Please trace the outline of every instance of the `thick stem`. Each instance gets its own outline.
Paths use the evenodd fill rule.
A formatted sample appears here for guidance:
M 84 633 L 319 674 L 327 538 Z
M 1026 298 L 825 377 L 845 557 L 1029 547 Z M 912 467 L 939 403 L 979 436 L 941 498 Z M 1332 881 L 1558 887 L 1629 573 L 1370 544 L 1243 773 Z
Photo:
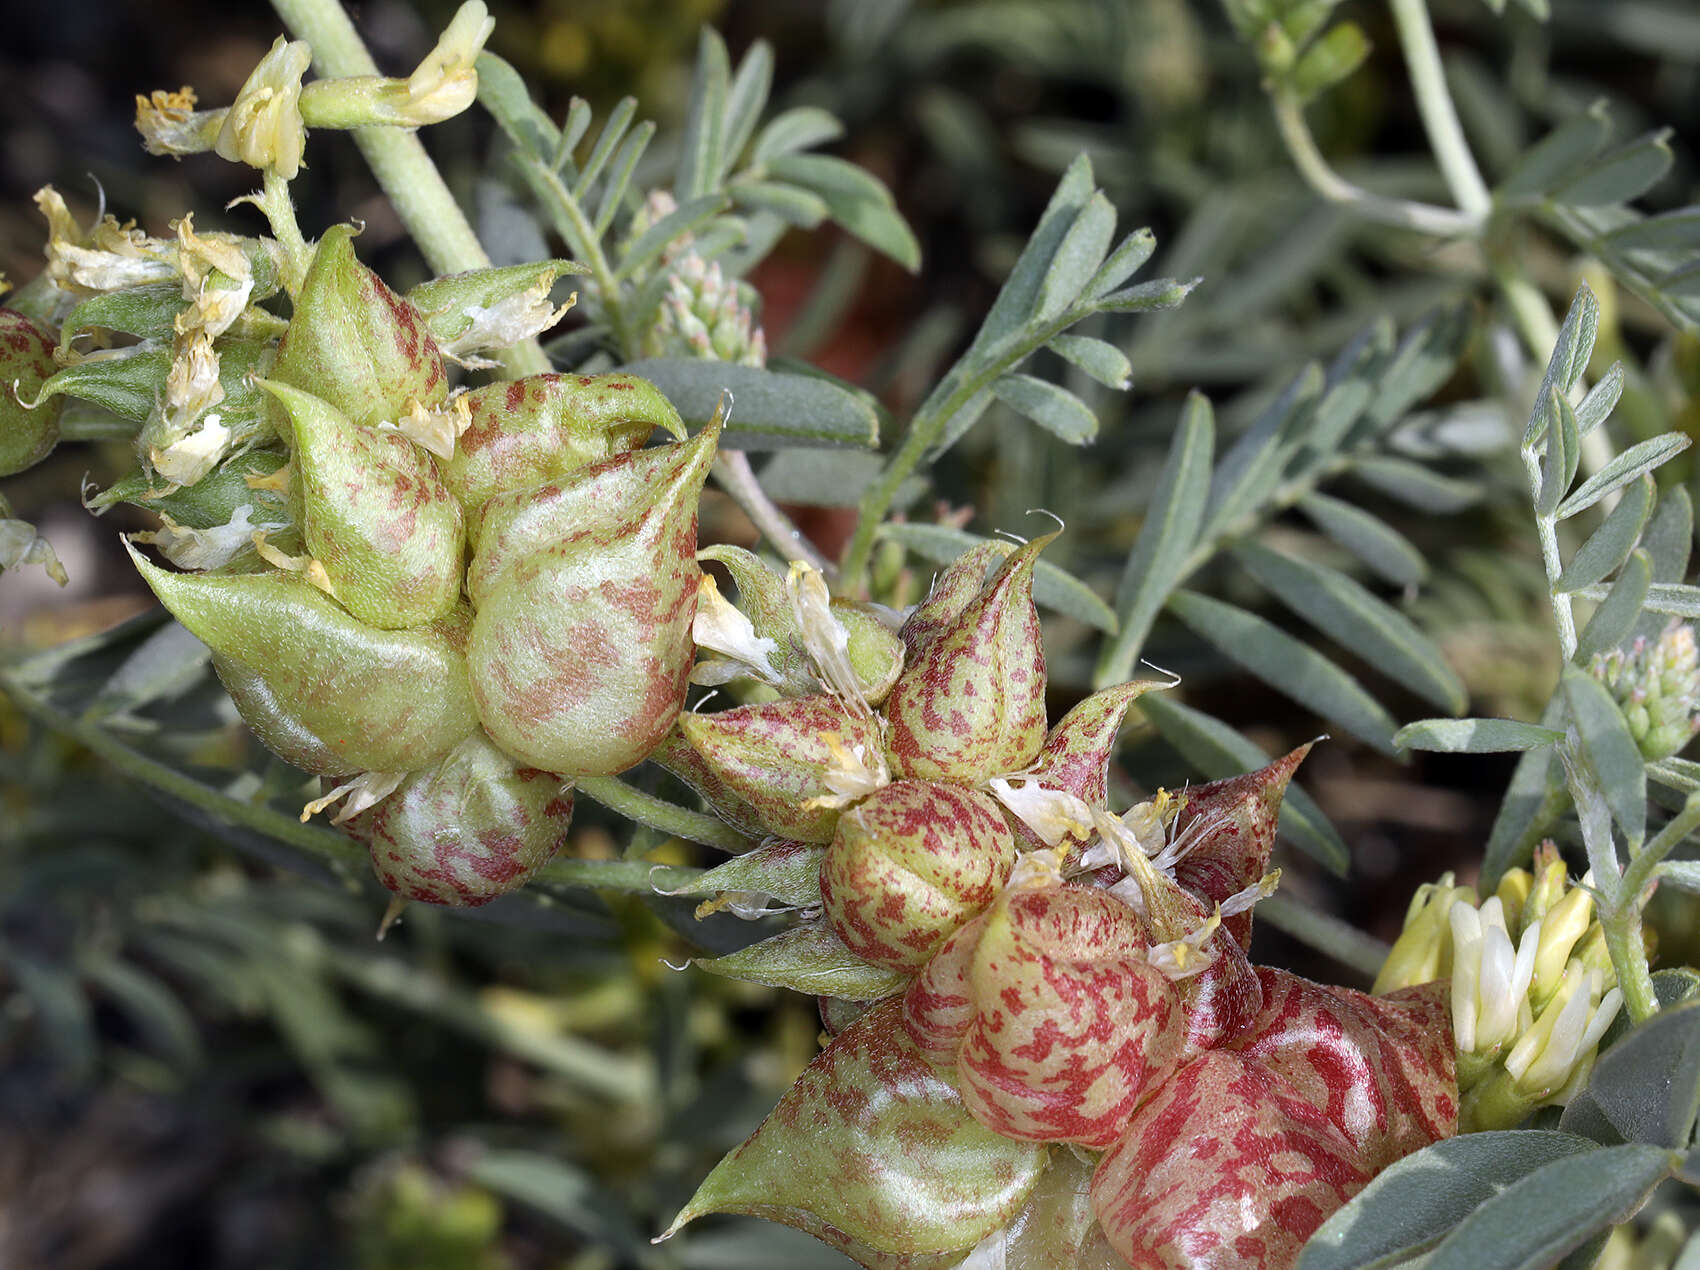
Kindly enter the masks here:
M 1423 124 L 1443 175 L 1458 207 L 1478 224 L 1490 213 L 1493 201 L 1466 140 L 1446 82 L 1425 0 L 1391 0 L 1392 10 Z
M 447 274 L 489 267 L 491 262 L 437 168 L 415 133 L 388 126 L 353 129 L 353 137 L 374 175 L 434 272 Z M 273 0 L 273 7 L 292 32 L 312 46 L 315 68 L 324 76 L 377 76 L 378 69 L 338 0 Z M 534 339 L 504 350 L 499 358 L 510 373 L 520 375 L 543 372 L 550 368 L 547 357 Z
M 298 295 L 310 264 L 312 254 L 299 227 L 288 186 L 288 181 L 272 170 L 264 172 L 263 189 L 257 199 L 257 205 L 270 223 L 274 236 L 285 252 L 287 269 L 286 288 L 292 299 Z
M 1474 236 L 1481 227 L 1480 217 L 1441 207 L 1374 194 L 1341 177 L 1329 164 L 1317 146 L 1297 101 L 1278 92 L 1271 101 L 1280 135 L 1298 171 L 1316 193 L 1366 219 L 1443 238 Z
M 680 838 L 698 842 L 732 853 L 742 853 L 750 847 L 750 841 L 714 816 L 694 812 L 639 790 L 614 777 L 585 777 L 574 782 L 578 791 L 626 818 Z
M 739 450 L 722 450 L 716 458 L 712 470 L 718 484 L 749 517 L 757 529 L 779 552 L 786 561 L 801 560 L 818 570 L 830 580 L 836 576 L 836 567 L 821 554 L 784 512 L 771 501 L 762 489 L 746 454 Z
M 1640 1023 L 1659 1011 L 1647 961 L 1639 911 L 1634 895 L 1626 894 L 1621 905 L 1599 914 L 1607 947 L 1627 1011 L 1632 1021 Z

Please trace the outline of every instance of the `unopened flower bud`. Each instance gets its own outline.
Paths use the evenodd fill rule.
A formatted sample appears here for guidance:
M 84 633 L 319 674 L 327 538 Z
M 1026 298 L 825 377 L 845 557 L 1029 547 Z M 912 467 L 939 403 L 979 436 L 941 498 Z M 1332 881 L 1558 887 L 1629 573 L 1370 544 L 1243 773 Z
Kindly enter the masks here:
M 1673 618 L 1655 641 L 1637 638 L 1627 653 L 1621 649 L 1596 656 L 1590 666 L 1592 673 L 1610 688 L 1643 755 L 1651 761 L 1667 757 L 1680 751 L 1700 728 L 1700 652 L 1692 626 Z
M 363 771 L 397 772 L 428 766 L 442 759 L 477 726 L 464 655 L 468 618 L 464 607 L 436 623 L 405 631 L 383 631 L 361 622 L 302 578 L 281 571 L 217 576 L 173 573 L 150 564 L 132 549 L 132 559 L 150 587 L 177 619 L 215 652 L 215 662 L 243 717 L 267 746 L 304 770 L 334 776 Z
M 53 356 L 56 340 L 45 330 L 14 309 L 0 308 L 0 475 L 10 475 L 32 466 L 51 452 L 58 440 L 62 401 L 52 396 L 31 408 L 24 403 L 37 401 L 44 383 L 58 370 Z
M 1408 908 L 1404 926 L 1374 982 L 1372 993 L 1382 995 L 1449 976 L 1452 972 L 1453 960 L 1450 915 L 1455 903 L 1461 901 L 1472 906 L 1478 901 L 1473 887 L 1455 885 L 1454 875 L 1448 871 L 1438 883 L 1424 884 L 1418 888 Z
M 617 773 L 643 760 L 668 732 L 685 698 L 694 651 L 689 637 L 697 600 L 696 511 L 720 430 L 717 419 L 689 441 L 625 454 L 520 493 L 500 495 L 486 502 L 466 585 L 476 611 L 468 655 L 479 718 L 497 744 L 523 762 L 570 777 Z
M 300 109 L 301 79 L 311 64 L 311 47 L 304 41 L 289 41 L 281 35 L 249 76 L 225 116 L 214 147 L 221 157 L 293 180 L 299 172 L 307 136 Z
M 1593 921 L 1593 898 L 1583 887 L 1573 887 L 1539 921 L 1540 938 L 1530 989 L 1531 1002 L 1537 1011 L 1544 1008 L 1557 991 L 1574 948 L 1587 933 Z
M 1046 668 L 1039 623 L 1031 596 L 1033 568 L 1052 535 L 1036 539 L 1012 552 L 989 583 L 906 667 L 884 708 L 889 725 L 888 746 L 896 769 L 905 776 L 977 783 L 996 775 L 1019 771 L 1039 755 L 1046 737 Z
M 468 107 L 476 96 L 478 82 L 475 61 L 496 25 L 482 0 L 465 0 L 434 47 L 409 77 L 407 87 L 409 101 L 417 124 L 431 123 L 452 117 Z
M 877 966 L 907 972 L 920 968 L 947 937 L 994 900 L 1015 863 L 1014 840 L 996 803 L 982 793 L 926 781 L 905 780 L 884 786 L 841 815 L 821 873 L 821 887 L 826 916 L 834 931 L 855 954 Z
M 369 845 L 374 870 L 384 886 L 403 899 L 460 907 L 479 906 L 526 883 L 552 857 L 567 835 L 573 808 L 572 790 L 555 775 L 517 765 L 476 730 L 434 767 L 408 775 L 396 791 L 345 824 L 348 833 Z
M 458 603 L 461 591 L 464 536 L 461 508 L 439 477 L 432 458 L 409 440 L 387 431 L 356 425 L 332 405 L 311 394 L 280 383 L 260 382 L 284 407 L 292 424 L 295 478 L 299 480 L 305 542 L 313 557 L 322 563 L 337 599 L 363 622 L 385 629 L 420 626 L 446 614 Z
M 1574 960 L 1532 1027 L 1519 1040 L 1505 1060 L 1505 1068 L 1522 1094 L 1542 1099 L 1565 1086 L 1579 1062 L 1587 1061 L 1621 1006 L 1621 993 L 1615 986 L 1606 992 L 1602 972 L 1586 968 Z
M 448 387 L 440 352 L 416 307 L 392 291 L 355 257 L 350 226 L 336 225 L 326 232 L 315 251 L 269 377 L 325 399 L 356 423 L 369 427 L 403 418 L 415 402 L 431 410 L 447 399 Z

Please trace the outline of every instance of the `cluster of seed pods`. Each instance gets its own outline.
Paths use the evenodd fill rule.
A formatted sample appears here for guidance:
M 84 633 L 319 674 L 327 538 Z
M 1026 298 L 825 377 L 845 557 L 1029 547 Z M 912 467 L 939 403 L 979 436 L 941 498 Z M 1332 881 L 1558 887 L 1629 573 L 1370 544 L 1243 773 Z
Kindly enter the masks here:
M 830 623 L 809 638 L 807 604 L 764 601 L 778 584 L 746 560 L 735 571 L 748 617 L 744 661 L 783 695 L 711 714 L 687 714 L 656 756 L 744 833 L 767 836 L 770 859 L 819 858 L 820 938 L 889 974 L 890 992 L 876 1002 L 823 1002 L 832 1040 L 756 1133 L 717 1166 L 673 1226 L 715 1211 L 751 1213 L 794 1224 L 877 1268 L 1286 1267 L 1325 1218 L 1390 1162 L 1457 1130 L 1455 1055 L 1444 985 L 1428 985 L 1377 998 L 1249 963 L 1250 903 L 1274 885 L 1266 871 L 1283 793 L 1304 749 L 1248 775 L 1200 787 L 1168 807 L 1145 803 L 1123 819 L 1107 813 L 1107 766 L 1123 713 L 1148 682 L 1102 691 L 1047 728 L 1045 661 L 1030 590 L 1041 539 L 1013 550 L 989 543 L 945 570 L 881 656 L 865 656 L 857 673 L 832 673 Z M 794 671 L 799 633 L 820 666 L 813 682 Z
M 267 395 L 289 460 L 281 478 L 301 551 L 292 555 L 261 542 L 261 556 L 205 572 L 172 572 L 134 553 L 137 567 L 168 610 L 212 650 L 216 669 L 248 725 L 277 755 L 337 786 L 349 831 L 370 845 L 378 878 L 401 898 L 464 906 L 481 904 L 525 881 L 553 854 L 567 832 L 575 778 L 616 773 L 641 762 L 667 732 L 686 698 L 699 573 L 695 558 L 697 500 L 715 449 L 717 424 L 686 440 L 677 412 L 651 384 L 628 375 L 538 375 L 451 394 L 442 354 L 421 312 L 356 260 L 347 228 L 336 227 L 320 242 L 286 330 L 256 385 Z M 657 427 L 680 440 L 646 448 Z

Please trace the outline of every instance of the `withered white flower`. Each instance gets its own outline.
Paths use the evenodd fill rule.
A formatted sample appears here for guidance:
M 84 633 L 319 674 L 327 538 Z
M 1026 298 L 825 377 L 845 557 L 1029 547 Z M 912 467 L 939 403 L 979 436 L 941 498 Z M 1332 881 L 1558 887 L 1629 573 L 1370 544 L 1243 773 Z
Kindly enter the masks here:
M 144 147 L 149 154 L 175 156 L 203 152 L 211 148 L 226 111 L 196 111 L 197 97 L 191 86 L 184 85 L 178 91 L 156 90 L 149 96 L 137 95 L 135 125 L 142 136 Z
M 184 486 L 196 483 L 215 467 L 228 453 L 232 442 L 232 433 L 221 421 L 218 413 L 208 413 L 201 418 L 199 427 L 162 448 L 149 447 L 149 462 L 158 474 L 173 485 Z
M 456 443 L 471 425 L 470 406 L 461 392 L 455 392 L 441 408 L 429 409 L 416 399 L 409 399 L 407 413 L 396 421 L 380 421 L 376 426 L 381 430 L 397 432 L 444 461 L 452 459 Z
M 121 225 L 110 215 L 103 216 L 86 233 L 73 217 L 60 194 L 50 184 L 37 191 L 33 199 L 49 223 L 45 273 L 54 286 L 80 294 L 94 294 L 177 278 L 176 245 L 172 242 L 151 237 L 130 223 Z
M 163 526 L 157 530 L 139 532 L 131 536 L 133 541 L 155 545 L 174 565 L 187 570 L 203 570 L 224 566 L 252 544 L 254 532 L 275 530 L 283 527 L 282 522 L 254 522 L 255 507 L 251 504 L 242 504 L 235 509 L 230 520 L 224 524 L 203 529 L 182 525 L 165 513 L 158 513 Z
M 178 260 L 183 278 L 183 295 L 193 306 L 176 318 L 176 329 L 181 336 L 200 331 L 213 338 L 223 333 L 245 312 L 254 288 L 253 267 L 242 249 L 226 235 L 197 235 L 193 227 L 193 213 L 188 213 L 175 223 L 178 240 Z
M 465 310 L 470 322 L 463 331 L 439 345 L 444 354 L 469 369 L 489 369 L 497 364 L 479 354 L 500 350 L 536 336 L 556 325 L 577 302 L 577 292 L 571 294 L 561 306 L 553 306 L 549 299 L 554 279 L 543 273 L 537 283 L 523 291 L 500 299 L 488 307 L 474 305 Z
M 1091 810 L 1083 800 L 1068 791 L 1044 787 L 1035 777 L 1018 775 L 995 777 L 987 781 L 987 787 L 993 796 L 1033 831 L 1047 847 L 1054 847 L 1070 834 L 1090 834 L 1093 829 Z
M 219 156 L 292 180 L 298 175 L 304 153 L 306 132 L 300 109 L 302 79 L 312 60 L 308 43 L 279 37 L 245 82 L 224 119 L 214 147 Z
M 802 644 L 815 666 L 825 689 L 860 713 L 870 715 L 873 711 L 848 655 L 849 636 L 843 625 L 832 615 L 830 595 L 826 582 L 819 570 L 802 561 L 791 561 L 786 583 L 787 591 Z
M 821 734 L 820 740 L 827 746 L 830 756 L 830 765 L 823 769 L 819 778 L 831 793 L 806 800 L 804 806 L 808 808 L 841 808 L 858 801 L 891 783 L 891 774 L 882 747 L 858 743 L 847 747 L 838 733 Z
M 758 636 L 748 617 L 723 597 L 713 576 L 705 573 L 699 577 L 697 608 L 692 627 L 692 639 L 698 647 L 718 655 L 718 659 L 698 663 L 691 671 L 691 682 L 704 685 L 720 685 L 737 678 L 752 677 L 771 684 L 783 682 L 774 669 L 771 658 L 778 652 L 778 644 L 770 637 Z
M 364 772 L 304 805 L 299 819 L 304 823 L 341 799 L 347 800 L 331 822 L 336 825 L 342 824 L 386 798 L 395 791 L 406 777 L 407 772 Z

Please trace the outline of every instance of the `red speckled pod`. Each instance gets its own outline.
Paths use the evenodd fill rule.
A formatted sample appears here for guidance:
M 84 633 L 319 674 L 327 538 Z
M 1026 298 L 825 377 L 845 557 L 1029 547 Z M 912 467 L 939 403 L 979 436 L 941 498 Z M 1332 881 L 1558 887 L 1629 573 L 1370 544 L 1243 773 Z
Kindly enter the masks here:
M 648 380 L 616 373 L 596 376 L 542 374 L 476 388 L 463 395 L 471 421 L 443 468 L 443 477 L 465 511 L 469 536 L 476 541 L 484 503 L 495 494 L 532 488 L 586 466 L 641 448 L 658 426 L 681 440 L 686 430 L 671 403 Z
M 684 702 L 694 648 L 690 634 L 700 573 L 695 559 L 697 502 L 720 431 L 716 422 L 688 442 L 628 453 L 523 492 L 499 495 L 488 502 L 467 581 L 476 614 L 467 655 L 479 718 L 495 743 L 520 761 L 570 777 L 613 774 L 641 762 L 667 733 Z
M 415 305 L 391 291 L 376 274 L 357 261 L 351 242 L 355 232 L 349 225 L 332 226 L 319 242 L 269 377 L 324 398 L 358 424 L 368 426 L 405 417 L 412 401 L 430 409 L 445 402 L 449 388 L 440 351 Z
M 904 623 L 899 633 L 912 663 L 937 635 L 955 623 L 965 609 L 982 593 L 991 569 L 1008 556 L 1007 545 L 996 541 L 986 541 L 970 549 L 936 576 L 926 598 L 916 606 Z
M 906 973 L 920 968 L 948 936 L 992 902 L 1014 865 L 1014 839 L 997 804 L 985 794 L 937 783 L 909 780 L 885 786 L 842 815 L 822 868 L 821 887 L 827 919 L 844 943 L 867 962 Z
M 983 590 L 910 661 L 887 699 L 888 747 L 895 769 L 902 775 L 972 784 L 1026 767 L 1038 754 L 1046 739 L 1046 670 L 1038 617 L 1031 598 L 1032 571 L 1049 537 L 1037 539 L 1013 552 Z
M 876 766 L 881 763 L 881 739 L 874 718 L 848 711 L 838 697 L 820 695 L 746 706 L 709 715 L 681 713 L 677 726 L 723 787 L 743 806 L 751 810 L 766 833 L 810 843 L 831 842 L 840 817 L 838 805 L 822 805 L 817 801 L 838 794 L 827 777 L 846 770 L 846 763 Z M 873 785 L 853 793 L 872 792 Z
M 43 383 L 58 369 L 53 357 L 56 340 L 45 330 L 14 309 L 0 308 L 0 477 L 22 471 L 44 458 L 57 444 L 62 400 L 54 396 L 33 410 L 24 408 L 20 400 L 35 400 Z
M 566 836 L 573 809 L 573 794 L 557 775 L 517 766 L 476 731 L 435 767 L 411 774 L 395 792 L 349 822 L 346 831 L 369 846 L 375 873 L 384 886 L 404 899 L 458 907 L 477 907 L 527 882 L 553 855 Z
M 1146 959 L 1147 933 L 1135 910 L 1101 890 L 1076 885 L 1009 891 L 989 912 L 954 937 L 905 994 L 905 1020 L 924 1051 L 955 1063 L 964 1101 L 979 1121 L 1009 1137 L 1048 1142 L 1067 1141 L 1101 1149 L 1115 1143 L 1138 1106 L 1180 1060 L 1184 1030 L 1181 999 L 1169 979 Z
M 291 424 L 306 546 L 323 567 L 338 600 L 358 618 L 382 629 L 418 626 L 446 614 L 460 599 L 464 540 L 461 509 L 439 477 L 432 455 L 398 434 L 355 424 L 327 401 L 284 384 L 259 381 L 284 407 Z

